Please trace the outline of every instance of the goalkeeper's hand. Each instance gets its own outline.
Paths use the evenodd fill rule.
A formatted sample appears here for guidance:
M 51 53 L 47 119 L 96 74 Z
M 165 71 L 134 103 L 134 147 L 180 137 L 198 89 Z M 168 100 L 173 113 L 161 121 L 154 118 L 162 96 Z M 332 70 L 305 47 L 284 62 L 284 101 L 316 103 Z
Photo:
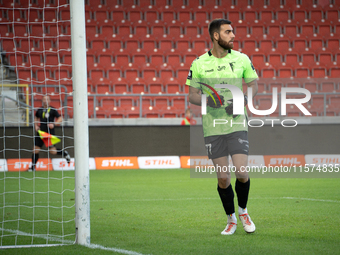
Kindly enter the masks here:
M 213 93 L 214 94 L 212 94 L 216 102 L 216 105 L 212 97 L 210 96 L 208 97 L 207 104 L 209 107 L 216 108 L 220 108 L 224 103 L 224 97 L 221 95 L 219 95 L 219 96 L 221 100 L 221 102 L 220 101 L 217 96 L 217 95 Z M 222 102 L 222 104 L 220 103 Z
M 226 113 L 229 115 L 233 115 L 234 119 L 235 118 L 239 115 L 234 115 L 233 114 L 233 99 L 229 100 L 226 102 L 231 102 L 225 109 Z M 244 95 L 244 106 L 246 106 L 248 101 L 248 99 L 246 95 Z

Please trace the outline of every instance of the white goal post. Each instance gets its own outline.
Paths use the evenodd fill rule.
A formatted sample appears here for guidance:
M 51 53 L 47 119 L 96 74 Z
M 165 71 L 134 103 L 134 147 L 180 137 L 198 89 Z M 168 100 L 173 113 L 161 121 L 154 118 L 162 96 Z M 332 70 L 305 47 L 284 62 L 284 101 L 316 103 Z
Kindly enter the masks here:
M 90 212 L 89 159 L 88 117 L 87 86 L 86 44 L 85 17 L 85 9 L 83 0 L 70 0 L 71 22 L 71 35 L 72 53 L 73 87 L 73 94 L 74 98 L 73 102 L 74 112 L 74 135 L 75 157 L 75 196 L 76 218 L 76 242 L 82 245 L 86 245 L 90 244 Z

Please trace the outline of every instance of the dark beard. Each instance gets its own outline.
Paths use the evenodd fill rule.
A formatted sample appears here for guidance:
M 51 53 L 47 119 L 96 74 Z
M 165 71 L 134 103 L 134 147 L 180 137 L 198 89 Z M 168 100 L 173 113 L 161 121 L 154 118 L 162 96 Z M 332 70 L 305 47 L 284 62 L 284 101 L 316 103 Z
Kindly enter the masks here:
M 230 44 L 225 41 L 221 39 L 221 36 L 218 40 L 219 47 L 220 45 L 222 48 L 226 50 L 233 49 L 233 44 Z

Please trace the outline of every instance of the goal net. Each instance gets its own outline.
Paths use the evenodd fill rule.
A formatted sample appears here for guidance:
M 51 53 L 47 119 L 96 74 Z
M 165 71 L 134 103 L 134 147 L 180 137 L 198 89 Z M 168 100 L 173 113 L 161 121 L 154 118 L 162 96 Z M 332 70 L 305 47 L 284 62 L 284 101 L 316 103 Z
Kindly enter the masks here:
M 34 122 L 37 110 L 42 107 L 43 98 L 49 95 L 51 107 L 55 108 L 63 119 L 63 124 L 55 127 L 55 137 L 61 141 L 54 145 L 59 151 L 67 150 L 72 157 L 74 153 L 73 128 L 66 125 L 68 118 L 73 115 L 72 102 L 72 81 L 70 9 L 69 0 L 0 0 L 0 29 L 1 65 L 0 88 L 1 125 L 0 146 L 1 151 L 0 162 L 0 247 L 5 248 L 11 247 L 56 245 L 74 243 L 76 238 L 75 227 L 75 171 L 66 171 L 74 168 L 74 159 L 68 165 L 63 153 L 53 154 L 53 148 L 46 144 L 42 145 L 34 172 L 27 171 L 32 165 L 32 157 L 37 135 Z

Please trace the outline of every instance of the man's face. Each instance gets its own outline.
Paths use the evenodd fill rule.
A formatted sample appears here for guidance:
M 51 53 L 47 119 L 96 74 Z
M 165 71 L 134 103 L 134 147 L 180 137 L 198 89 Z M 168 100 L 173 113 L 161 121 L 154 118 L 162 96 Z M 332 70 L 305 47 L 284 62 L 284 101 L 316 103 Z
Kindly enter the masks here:
M 50 102 L 50 98 L 48 96 L 44 96 L 42 100 L 43 107 L 47 108 L 48 106 L 49 108 Z
M 233 32 L 232 26 L 227 24 L 223 24 L 220 29 L 219 37 L 217 43 L 218 41 L 219 46 L 226 50 L 231 49 L 233 49 L 234 45 L 233 43 L 235 36 Z

